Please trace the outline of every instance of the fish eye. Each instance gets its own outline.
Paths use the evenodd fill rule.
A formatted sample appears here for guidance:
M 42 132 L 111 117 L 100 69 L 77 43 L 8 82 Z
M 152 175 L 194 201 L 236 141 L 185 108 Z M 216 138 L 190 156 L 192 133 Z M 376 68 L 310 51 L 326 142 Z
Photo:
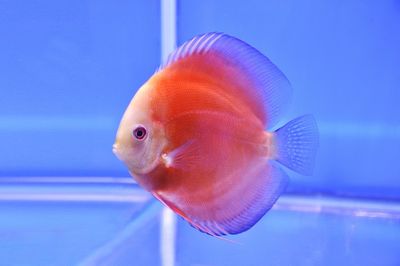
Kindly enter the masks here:
M 144 126 L 140 125 L 138 126 L 133 130 L 133 134 L 134 138 L 138 140 L 142 140 L 146 137 L 147 133 L 147 132 Z

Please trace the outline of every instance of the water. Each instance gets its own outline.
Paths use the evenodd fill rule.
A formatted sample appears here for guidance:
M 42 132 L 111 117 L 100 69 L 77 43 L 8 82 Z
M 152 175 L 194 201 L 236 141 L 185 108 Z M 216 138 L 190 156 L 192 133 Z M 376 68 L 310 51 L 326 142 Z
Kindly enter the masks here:
M 398 102 L 400 94 L 400 4 L 394 0 L 370 1 L 263 1 L 259 0 L 183 1 L 112 1 L 72 0 L 13 1 L 0 0 L 0 73 L 0 239 L 0 266 L 51 265 L 161 265 L 165 266 L 194 265 L 400 265 L 400 163 L 400 111 Z M 121 115 L 135 92 L 152 74 L 171 49 L 196 35 L 209 31 L 225 32 L 242 39 L 266 54 L 287 76 L 294 88 L 292 104 L 281 124 L 302 114 L 311 113 L 316 117 L 320 130 L 320 146 L 314 176 L 306 177 L 290 172 L 291 181 L 286 193 L 269 213 L 249 232 L 228 238 L 236 243 L 213 238 L 198 232 L 179 218 L 176 224 L 157 202 L 126 178 L 127 170 L 110 151 Z
M 75 179 L 55 182 L 47 179 L 26 179 L 24 183 L 3 182 L 1 186 L 0 209 L 0 265 L 18 266 L 27 265 L 163 265 L 360 265 L 399 265 L 400 207 L 399 203 L 333 197 L 288 195 L 281 197 L 273 209 L 251 230 L 240 235 L 229 237 L 233 242 L 217 239 L 198 232 L 180 218 L 176 226 L 176 233 L 172 235 L 174 239 L 168 239 L 162 236 L 174 230 L 174 223 L 162 228 L 164 216 L 162 206 L 128 179 L 109 180 L 101 179 L 101 183 L 87 182 L 91 179 Z M 168 258 L 174 258 L 173 264 L 169 264 Z
M 146 208 L 146 203 L 149 199 L 149 195 L 140 190 L 135 186 L 119 182 L 113 183 L 84 183 L 82 179 L 66 182 L 48 182 L 48 180 L 38 180 L 32 179 L 24 183 L 1 182 L 0 209 L 0 265 L 75 265 L 88 256 L 97 248 L 112 239 L 128 224 L 137 219 Z

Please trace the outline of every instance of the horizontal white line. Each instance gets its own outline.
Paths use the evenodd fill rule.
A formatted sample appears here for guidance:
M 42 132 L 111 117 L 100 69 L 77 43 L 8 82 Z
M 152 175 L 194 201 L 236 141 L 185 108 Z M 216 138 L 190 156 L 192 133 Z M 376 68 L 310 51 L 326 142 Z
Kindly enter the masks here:
M 84 177 L 59 178 L 57 177 L 35 177 L 13 178 L 9 177 L 7 178 L 0 178 L 0 200 L 7 201 L 83 201 L 120 202 L 132 202 L 145 201 L 150 199 L 151 195 L 147 192 L 139 187 L 131 178 L 111 178 L 96 177 L 98 178 Z
M 93 184 L 100 183 L 123 184 L 137 184 L 132 177 L 0 177 L 0 184 L 3 183 L 46 183 L 50 184 L 65 183 L 72 183 L 76 184 L 83 183 L 88 183 Z
M 302 212 L 315 213 L 328 213 L 340 215 L 349 215 L 361 217 L 380 218 L 385 218 L 400 219 L 400 203 L 396 202 L 386 202 L 358 199 L 352 199 L 336 197 L 330 197 L 322 196 L 324 197 L 310 196 L 298 196 L 286 195 L 281 197 L 273 207 L 274 210 L 281 210 Z
M 0 201 L 37 201 L 60 202 L 144 202 L 148 201 L 152 197 L 148 194 L 143 194 L 145 193 L 137 194 L 126 195 L 110 194 L 82 194 L 73 194 L 49 193 L 45 194 L 21 193 L 16 193 L 10 194 L 0 194 Z

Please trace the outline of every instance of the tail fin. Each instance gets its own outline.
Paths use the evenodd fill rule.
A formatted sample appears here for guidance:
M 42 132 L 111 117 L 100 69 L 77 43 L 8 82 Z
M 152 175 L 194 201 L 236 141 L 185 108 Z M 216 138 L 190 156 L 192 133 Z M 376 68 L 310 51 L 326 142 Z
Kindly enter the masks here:
M 313 171 L 314 162 L 319 142 L 318 131 L 316 121 L 312 115 L 304 115 L 289 122 L 279 129 L 275 131 L 276 156 L 276 160 L 292 170 L 304 175 L 311 175 Z

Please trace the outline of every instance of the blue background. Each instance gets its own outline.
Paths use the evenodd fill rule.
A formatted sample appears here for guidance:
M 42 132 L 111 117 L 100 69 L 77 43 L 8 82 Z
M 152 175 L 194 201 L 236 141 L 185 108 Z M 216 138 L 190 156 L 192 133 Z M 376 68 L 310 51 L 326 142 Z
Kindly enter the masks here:
M 92 176 L 129 175 L 111 151 L 117 126 L 124 110 L 137 89 L 154 71 L 158 65 L 160 56 L 160 11 L 158 1 L 118 1 L 117 5 L 109 1 L 72 1 L 68 0 L 52 1 L 8 1 L 0 0 L 0 144 L 1 148 L 0 163 L 0 176 Z
M 280 124 L 305 113 L 314 113 L 320 126 L 321 142 L 314 177 L 304 177 L 291 173 L 292 180 L 289 192 L 322 193 L 400 199 L 400 108 L 398 103 L 400 98 L 400 3 L 388 0 L 378 2 L 357 0 L 345 1 L 215 1 L 200 1 L 178 1 L 178 44 L 197 34 L 209 31 L 221 31 L 241 38 L 267 55 L 288 77 L 294 88 L 291 108 Z M 48 1 L 22 1 L 0 0 L 0 176 L 128 176 L 127 171 L 110 151 L 121 115 L 137 89 L 156 69 L 160 60 L 160 1 Z
M 110 151 L 121 115 L 135 92 L 153 73 L 159 64 L 161 55 L 161 8 L 159 0 L 119 1 L 93 0 L 0 0 L 0 264 L 13 265 L 109 265 L 161 265 L 163 258 L 161 250 L 163 233 L 177 230 L 176 245 L 171 244 L 176 265 L 400 265 L 399 247 L 400 195 L 400 60 L 400 2 L 396 0 L 369 1 L 219 0 L 177 0 L 177 34 L 179 44 L 198 34 L 210 31 L 220 31 L 239 37 L 264 53 L 287 75 L 294 89 L 291 106 L 279 126 L 302 114 L 311 113 L 317 118 L 320 130 L 320 144 L 314 176 L 306 177 L 290 172 L 291 182 L 287 195 L 280 198 L 269 213 L 249 231 L 231 238 L 236 244 L 220 240 L 198 232 L 181 219 L 165 230 L 161 225 L 167 220 L 158 203 L 152 204 L 152 197 L 133 184 L 126 169 Z

